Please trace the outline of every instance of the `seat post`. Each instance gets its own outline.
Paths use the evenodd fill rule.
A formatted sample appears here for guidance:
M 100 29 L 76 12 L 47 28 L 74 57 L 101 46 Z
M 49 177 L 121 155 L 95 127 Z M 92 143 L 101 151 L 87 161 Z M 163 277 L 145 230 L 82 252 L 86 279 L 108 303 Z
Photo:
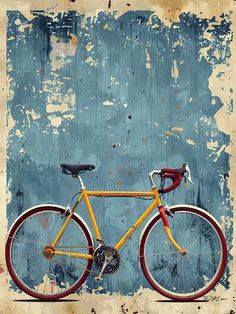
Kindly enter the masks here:
M 81 186 L 81 190 L 85 189 L 85 187 L 82 179 L 78 174 L 77 177 L 79 181 Z

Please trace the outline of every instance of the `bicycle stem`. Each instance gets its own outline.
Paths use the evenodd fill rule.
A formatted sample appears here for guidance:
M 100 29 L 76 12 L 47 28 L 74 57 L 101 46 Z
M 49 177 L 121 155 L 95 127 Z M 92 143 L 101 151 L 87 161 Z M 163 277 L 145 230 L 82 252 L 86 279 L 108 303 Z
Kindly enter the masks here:
M 186 251 L 176 242 L 171 233 L 168 219 L 165 209 L 162 203 L 158 192 L 157 187 L 153 187 L 153 191 L 156 199 L 157 201 L 157 207 L 159 211 L 164 227 L 166 233 L 169 240 L 173 245 L 182 255 L 186 255 Z

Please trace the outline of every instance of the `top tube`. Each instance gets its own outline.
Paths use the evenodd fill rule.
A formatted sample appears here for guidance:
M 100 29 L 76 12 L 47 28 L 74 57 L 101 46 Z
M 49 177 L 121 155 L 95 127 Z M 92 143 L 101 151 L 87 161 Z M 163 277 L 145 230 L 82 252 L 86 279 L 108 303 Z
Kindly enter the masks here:
M 145 192 L 127 191 L 86 191 L 86 194 L 89 196 L 109 197 L 153 197 L 155 196 L 153 191 L 149 192 Z

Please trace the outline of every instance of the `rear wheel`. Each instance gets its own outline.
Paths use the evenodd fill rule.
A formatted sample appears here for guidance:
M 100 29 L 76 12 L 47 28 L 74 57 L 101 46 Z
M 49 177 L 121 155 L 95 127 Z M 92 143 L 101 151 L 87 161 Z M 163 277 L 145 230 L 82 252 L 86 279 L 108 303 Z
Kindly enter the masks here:
M 6 244 L 6 261 L 9 272 L 13 280 L 18 287 L 26 293 L 33 297 L 48 300 L 58 299 L 66 296 L 74 292 L 83 284 L 90 272 L 92 265 L 92 260 L 72 258 L 67 256 L 63 256 L 46 254 L 44 248 L 52 243 L 64 222 L 66 218 L 62 218 L 62 214 L 66 211 L 60 207 L 48 206 L 44 206 L 31 209 L 20 216 L 10 230 Z M 89 230 L 78 216 L 73 215 L 64 232 L 57 246 L 57 250 L 71 251 L 93 255 L 93 245 Z
M 178 206 L 170 208 L 173 213 L 173 217 L 169 217 L 170 229 L 174 238 L 182 247 L 186 251 L 187 255 L 181 255 L 168 240 L 164 229 L 160 215 L 155 216 L 145 229 L 140 244 L 140 257 L 141 267 L 146 278 L 152 287 L 157 291 L 163 295 L 174 300 L 185 301 L 196 299 L 204 295 L 214 288 L 220 279 L 224 271 L 227 259 L 227 248 L 225 238 L 217 221 L 209 214 L 203 210 L 193 206 Z

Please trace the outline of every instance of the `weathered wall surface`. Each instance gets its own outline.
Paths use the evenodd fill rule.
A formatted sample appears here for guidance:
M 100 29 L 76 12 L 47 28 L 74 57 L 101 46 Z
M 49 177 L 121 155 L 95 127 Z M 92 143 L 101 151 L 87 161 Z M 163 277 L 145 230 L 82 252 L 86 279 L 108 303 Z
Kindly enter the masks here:
M 189 162 L 193 175 L 194 185 L 189 192 L 182 187 L 168 198 L 168 203 L 191 203 L 207 209 L 218 219 L 225 231 L 229 248 L 232 249 L 233 229 L 232 176 L 234 172 L 233 131 L 233 75 L 234 61 L 233 34 L 235 19 L 230 2 L 212 7 L 205 2 L 199 5 L 178 3 L 175 7 L 167 2 L 153 5 L 151 1 L 144 5 L 124 5 L 121 9 L 113 2 L 109 13 L 102 1 L 97 7 L 101 12 L 94 11 L 91 5 L 70 3 L 65 6 L 41 5 L 34 8 L 45 12 L 29 12 L 30 5 L 6 7 L 3 16 L 3 36 L 7 41 L 5 49 L 7 56 L 6 69 L 8 98 L 2 110 L 3 130 L 6 140 L 2 145 L 2 198 L 7 184 L 6 228 L 1 231 L 4 239 L 7 228 L 24 209 L 37 204 L 50 202 L 65 205 L 72 191 L 77 192 L 77 183 L 60 173 L 59 164 L 63 162 L 74 163 L 95 163 L 95 172 L 84 175 L 86 185 L 92 189 L 149 190 L 147 173 L 154 168 L 178 167 L 185 161 Z M 131 298 L 123 295 L 137 292 L 140 286 L 150 288 L 141 275 L 138 265 L 138 234 L 122 251 L 123 262 L 120 271 L 105 281 L 103 293 L 110 292 L 122 293 L 123 297 L 113 296 L 117 303 L 117 312 L 128 310 L 156 313 L 164 304 L 153 302 L 158 296 L 146 288 Z M 94 200 L 93 204 L 107 244 L 113 244 L 135 219 L 146 204 L 135 200 Z M 199 310 L 204 311 L 216 307 L 220 311 L 233 309 L 233 264 L 231 251 L 229 257 L 229 265 L 218 289 L 212 296 L 221 296 L 224 300 L 201 304 Z M 109 296 L 84 295 L 79 297 L 89 314 L 92 302 L 98 313 L 109 313 Z M 186 305 L 176 304 L 171 308 L 165 304 L 165 309 L 195 312 L 197 307 L 194 303 Z M 57 304 L 58 309 L 62 312 L 79 311 L 76 302 L 71 304 Z M 9 299 L 20 298 L 18 294 L 6 287 L 4 296 Z M 27 303 L 27 307 L 43 313 L 40 304 Z M 8 311 L 14 311 L 9 300 Z M 86 218 L 84 208 L 81 215 Z M 2 281 L 7 280 L 3 272 Z M 6 154 L 8 157 L 6 174 Z M 90 285 L 97 288 L 91 280 Z

